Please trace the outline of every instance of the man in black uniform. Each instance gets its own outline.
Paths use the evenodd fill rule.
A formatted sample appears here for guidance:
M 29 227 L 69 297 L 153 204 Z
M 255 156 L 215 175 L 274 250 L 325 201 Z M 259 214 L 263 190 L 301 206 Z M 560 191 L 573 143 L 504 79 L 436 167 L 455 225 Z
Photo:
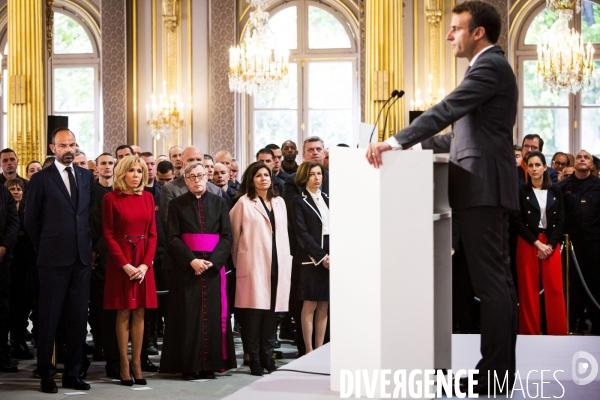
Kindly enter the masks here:
M 10 313 L 9 304 L 10 270 L 10 265 L 12 258 L 12 249 L 17 240 L 20 223 L 15 201 L 11 193 L 4 185 L 0 185 L 0 371 L 14 373 L 19 372 L 16 366 L 11 365 L 9 351 L 8 339 L 9 327 L 9 317 Z
M 92 329 L 94 344 L 94 361 L 106 361 L 105 370 L 108 377 L 120 378 L 119 371 L 119 357 L 115 326 L 116 322 L 116 310 L 103 310 L 105 276 L 108 253 L 102 238 L 102 204 L 104 195 L 112 191 L 113 175 L 115 163 L 114 157 L 109 153 L 103 153 L 96 158 L 96 169 L 98 173 L 98 179 L 95 183 L 95 204 L 90 223 L 91 228 L 94 259 L 94 267 L 92 274 L 90 293 L 90 301 L 89 322 Z
M 558 183 L 563 193 L 565 213 L 565 233 L 569 235 L 585 282 L 596 300 L 600 302 L 600 178 L 591 175 L 592 163 L 592 154 L 582 149 L 575 157 L 574 174 Z M 571 309 L 569 325 L 573 327 L 579 317 L 582 325 L 585 307 L 592 323 L 592 333 L 600 335 L 600 312 L 592 303 L 584 290 L 576 271 L 572 271 L 571 280 Z M 583 331 L 580 324 L 578 329 Z

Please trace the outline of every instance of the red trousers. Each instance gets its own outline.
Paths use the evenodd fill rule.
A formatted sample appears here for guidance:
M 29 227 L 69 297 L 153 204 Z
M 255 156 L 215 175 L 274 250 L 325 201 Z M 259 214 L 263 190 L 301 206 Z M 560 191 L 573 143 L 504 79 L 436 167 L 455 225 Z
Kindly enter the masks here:
M 528 243 L 519 236 L 517 247 L 517 266 L 519 297 L 519 334 L 530 335 L 541 335 L 540 302 L 540 274 L 544 289 L 547 329 L 548 335 L 567 335 L 566 307 L 563 292 L 562 263 L 559 245 L 555 248 L 553 253 L 546 259 L 542 260 L 537 255 L 538 251 L 537 247 Z M 537 237 L 542 243 L 547 244 L 547 237 L 542 233 Z

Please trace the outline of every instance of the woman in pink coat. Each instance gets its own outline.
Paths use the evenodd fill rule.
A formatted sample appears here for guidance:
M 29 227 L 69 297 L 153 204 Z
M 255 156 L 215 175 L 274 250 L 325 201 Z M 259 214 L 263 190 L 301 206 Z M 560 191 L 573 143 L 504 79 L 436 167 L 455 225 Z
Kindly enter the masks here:
M 272 184 L 272 173 L 264 163 L 257 162 L 250 165 L 244 174 L 238 200 L 230 213 L 233 235 L 232 256 L 236 272 L 236 286 L 235 307 L 240 310 L 242 339 L 250 357 L 250 367 L 252 375 L 263 376 L 263 367 L 270 373 L 276 369 L 272 357 L 276 340 L 277 319 L 276 312 L 288 312 L 292 259 L 290 254 L 286 206 L 282 198 L 275 194 Z

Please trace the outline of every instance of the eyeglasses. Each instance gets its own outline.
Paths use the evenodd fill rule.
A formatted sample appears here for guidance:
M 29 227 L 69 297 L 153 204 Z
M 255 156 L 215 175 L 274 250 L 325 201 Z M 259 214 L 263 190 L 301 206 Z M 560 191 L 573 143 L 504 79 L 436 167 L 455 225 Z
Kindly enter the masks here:
M 188 179 L 192 181 L 196 181 L 201 180 L 207 175 L 205 174 L 200 174 L 196 175 L 192 175 L 186 176 L 186 179 Z
M 528 149 L 532 151 L 538 151 L 539 149 L 539 147 L 538 146 L 524 145 L 522 146 L 523 150 Z
M 567 166 L 567 163 L 565 162 L 561 162 L 554 160 L 556 161 L 551 162 L 555 165 L 563 167 Z

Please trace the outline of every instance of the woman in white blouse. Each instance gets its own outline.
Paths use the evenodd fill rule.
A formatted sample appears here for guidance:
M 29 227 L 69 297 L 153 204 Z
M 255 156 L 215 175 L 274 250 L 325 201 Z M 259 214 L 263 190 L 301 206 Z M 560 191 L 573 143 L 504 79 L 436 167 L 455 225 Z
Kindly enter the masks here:
M 564 225 L 564 216 L 562 192 L 558 186 L 552 184 L 547 170 L 546 159 L 541 152 L 534 152 L 527 155 L 525 160 L 528 172 L 527 181 L 520 189 L 520 214 L 516 221 L 519 234 L 517 249 L 517 267 L 519 298 L 519 334 L 541 334 L 540 301 L 540 278 L 543 284 L 545 300 L 547 333 L 551 335 L 567 335 L 566 310 L 563 293 L 562 265 L 560 246 Z
M 329 199 L 327 194 L 320 191 L 321 184 L 325 178 L 324 167 L 318 163 L 307 161 L 300 165 L 296 173 L 295 182 L 298 186 L 303 187 L 302 193 L 294 198 L 292 211 L 294 231 L 299 245 L 295 255 L 302 264 L 300 271 L 300 284 L 298 290 L 298 299 L 303 301 L 301 316 L 302 333 L 307 353 L 323 345 L 327 325 L 329 298 L 329 269 L 330 265 L 329 246 Z M 313 334 L 314 325 L 314 347 L 312 340 Z

